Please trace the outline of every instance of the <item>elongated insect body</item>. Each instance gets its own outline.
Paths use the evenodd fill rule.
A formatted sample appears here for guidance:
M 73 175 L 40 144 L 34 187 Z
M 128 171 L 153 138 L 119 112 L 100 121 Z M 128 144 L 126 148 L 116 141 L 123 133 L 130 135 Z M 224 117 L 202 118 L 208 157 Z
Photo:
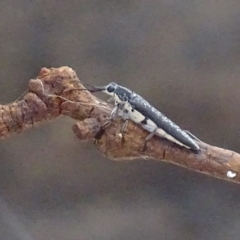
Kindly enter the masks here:
M 96 87 L 96 91 L 100 91 L 104 92 L 109 95 L 111 95 L 115 102 L 115 107 L 111 115 L 117 114 L 119 108 L 123 111 L 122 116 L 125 119 L 129 119 L 138 124 L 143 128 L 151 133 L 151 136 L 155 135 L 155 134 L 179 145 L 196 151 L 200 151 L 200 148 L 193 138 L 163 114 L 155 108 L 152 105 L 139 95 L 132 91 L 113 82 L 103 87 Z

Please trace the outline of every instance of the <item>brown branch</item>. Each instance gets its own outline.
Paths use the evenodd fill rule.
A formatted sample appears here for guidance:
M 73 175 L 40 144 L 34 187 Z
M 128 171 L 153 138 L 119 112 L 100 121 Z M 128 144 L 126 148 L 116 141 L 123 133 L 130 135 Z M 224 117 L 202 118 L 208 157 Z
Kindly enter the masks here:
M 29 90 L 22 100 L 6 105 L 0 105 L 1 112 L 0 117 L 0 136 L 5 137 L 15 132 L 20 132 L 38 123 L 55 118 L 63 114 L 73 118 L 79 120 L 73 127 L 75 134 L 82 140 L 88 140 L 93 139 L 100 129 L 100 125 L 107 120 L 111 111 L 112 107 L 103 101 L 98 99 L 86 90 L 79 90 L 84 88 L 73 70 L 67 67 L 51 68 L 52 69 L 43 68 L 40 72 L 37 78 L 29 81 Z M 212 146 L 202 142 L 200 143 L 201 151 L 198 153 L 180 147 L 164 139 L 155 137 L 148 142 L 146 152 L 142 153 L 144 139 L 148 133 L 135 124 L 129 123 L 124 136 L 119 135 L 119 129 L 124 121 L 119 118 L 100 134 L 98 134 L 98 139 L 94 141 L 100 151 L 110 159 L 121 161 L 122 160 L 131 160 L 139 158 L 152 159 L 169 162 L 183 167 L 219 178 L 235 182 L 240 184 L 240 155 L 236 152 Z

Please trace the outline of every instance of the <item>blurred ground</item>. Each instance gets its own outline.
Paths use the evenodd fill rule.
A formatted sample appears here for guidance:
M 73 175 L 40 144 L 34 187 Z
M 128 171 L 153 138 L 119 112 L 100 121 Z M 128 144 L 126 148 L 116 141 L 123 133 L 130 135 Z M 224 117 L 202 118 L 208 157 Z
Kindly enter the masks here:
M 1 104 L 13 101 L 24 91 L 30 78 L 34 78 L 42 67 L 55 67 L 67 65 L 75 69 L 81 79 L 91 84 L 99 85 L 115 81 L 135 90 L 182 127 L 189 130 L 205 142 L 240 152 L 239 124 L 240 114 L 239 102 L 240 68 L 240 1 L 236 0 L 189 1 L 185 0 L 121 1 L 107 1 L 81 0 L 59 1 L 1 0 L 0 5 L 0 67 L 0 100 Z M 221 239 L 239 239 L 240 210 L 237 206 L 240 200 L 240 186 L 214 179 L 166 164 L 152 161 L 112 162 L 105 158 L 89 143 L 80 143 L 71 131 L 72 119 L 61 118 L 57 121 L 47 123 L 39 127 L 1 141 L 0 146 L 1 155 L 0 162 L 0 239 L 68 240 L 109 239 L 130 240 L 139 239 Z

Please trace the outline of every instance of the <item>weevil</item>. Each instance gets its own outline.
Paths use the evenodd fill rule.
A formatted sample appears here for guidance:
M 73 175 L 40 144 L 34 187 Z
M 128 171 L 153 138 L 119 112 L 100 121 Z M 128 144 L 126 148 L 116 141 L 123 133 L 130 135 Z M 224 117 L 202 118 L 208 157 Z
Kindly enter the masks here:
M 195 140 L 199 141 L 195 136 L 183 130 L 176 124 L 155 108 L 147 101 L 142 97 L 129 89 L 113 82 L 101 87 L 94 87 L 90 92 L 103 92 L 111 96 L 111 99 L 114 103 L 114 107 L 111 113 L 110 120 L 114 118 L 119 115 L 126 120 L 130 120 L 134 122 L 139 125 L 150 133 L 145 140 L 146 142 L 152 138 L 155 135 L 159 136 L 177 144 L 188 149 L 196 151 L 200 150 L 199 146 Z

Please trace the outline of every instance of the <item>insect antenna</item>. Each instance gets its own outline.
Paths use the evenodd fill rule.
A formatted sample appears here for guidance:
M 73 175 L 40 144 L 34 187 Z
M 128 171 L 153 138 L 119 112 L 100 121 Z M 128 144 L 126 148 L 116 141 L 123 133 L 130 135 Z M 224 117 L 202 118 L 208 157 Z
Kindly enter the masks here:
M 48 97 L 54 97 L 59 98 L 67 102 L 77 104 L 75 103 L 80 103 L 82 105 L 90 106 L 94 106 L 101 105 L 101 107 L 106 109 L 111 110 L 111 108 L 103 102 L 99 98 L 95 97 L 96 99 L 96 103 L 87 103 L 75 101 L 73 101 L 65 97 L 59 95 L 51 94 L 45 92 L 43 84 L 41 80 L 39 80 L 39 82 L 41 86 L 43 94 Z M 66 92 L 75 90 L 82 91 L 88 91 L 92 92 L 88 89 L 86 88 L 80 89 L 82 88 L 74 88 L 70 89 L 63 90 L 66 91 Z M 88 85 L 92 86 L 89 84 L 88 84 Z
M 84 84 L 89 86 L 89 88 L 79 89 L 81 88 L 74 88 L 65 90 L 65 91 L 80 90 L 78 91 L 86 90 L 92 93 L 96 92 L 100 92 L 106 89 L 105 88 L 105 87 L 100 86 L 96 86 L 83 82 Z

